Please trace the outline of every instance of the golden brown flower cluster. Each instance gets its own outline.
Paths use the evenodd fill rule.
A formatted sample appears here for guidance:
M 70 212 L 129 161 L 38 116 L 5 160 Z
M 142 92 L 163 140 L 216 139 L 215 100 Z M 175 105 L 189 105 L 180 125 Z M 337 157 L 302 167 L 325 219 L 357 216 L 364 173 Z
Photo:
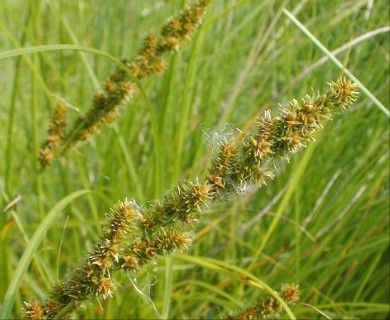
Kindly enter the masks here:
M 190 34 L 197 28 L 202 21 L 207 9 L 211 2 L 211 0 L 202 0 L 194 4 L 177 16 L 170 18 L 166 24 L 162 28 L 160 36 L 151 33 L 145 38 L 143 46 L 134 61 L 126 63 L 134 75 L 140 79 L 152 74 L 157 74 L 165 70 L 166 66 L 163 57 L 166 53 L 178 51 L 181 45 L 188 39 Z
M 268 297 L 268 298 L 261 300 L 255 305 L 248 308 L 242 312 L 232 315 L 227 316 L 224 320 L 231 320 L 235 319 L 240 320 L 245 320 L 266 319 L 271 316 L 275 315 L 277 312 L 281 311 L 281 305 L 279 301 L 272 297 Z M 284 284 L 278 294 L 283 300 L 286 304 L 290 304 L 292 305 L 298 302 L 300 293 L 298 285 L 293 284 Z
M 200 0 L 191 5 L 185 10 L 177 16 L 170 18 L 162 28 L 159 36 L 151 33 L 145 38 L 143 46 L 139 51 L 137 56 L 131 61 L 123 60 L 123 66 L 116 68 L 104 85 L 103 91 L 94 93 L 92 102 L 92 106 L 86 114 L 77 118 L 66 133 L 65 130 L 65 113 L 63 113 L 62 123 L 59 121 L 57 108 L 55 109 L 53 119 L 48 131 L 49 137 L 46 142 L 42 144 L 39 157 L 39 161 L 42 168 L 48 167 L 54 159 L 62 155 L 70 148 L 74 146 L 79 142 L 89 140 L 104 125 L 115 121 L 119 116 L 119 107 L 127 102 L 130 98 L 134 91 L 135 87 L 130 75 L 139 79 L 152 75 L 160 73 L 165 70 L 166 64 L 163 58 L 167 53 L 178 51 L 180 47 L 189 37 L 194 30 L 200 25 L 207 10 L 210 4 L 211 0 Z M 61 135 L 53 136 L 54 131 L 61 131 Z
M 268 111 L 263 114 L 254 130 L 248 134 L 242 136 L 240 140 L 232 139 L 221 142 L 216 156 L 213 160 L 209 173 L 208 179 L 216 193 L 230 192 L 236 190 L 240 190 L 249 184 L 264 184 L 268 178 L 272 178 L 274 174 L 271 169 L 275 160 L 286 159 L 315 138 L 314 133 L 323 126 L 324 121 L 330 119 L 332 114 L 337 110 L 342 111 L 349 107 L 356 99 L 358 94 L 357 86 L 343 77 L 336 82 L 330 82 L 327 89 L 321 94 L 307 95 L 300 101 L 292 100 L 288 107 L 282 107 L 278 115 L 273 115 Z
M 87 257 L 82 266 L 74 269 L 66 279 L 53 289 L 48 300 L 41 303 L 34 302 L 25 304 L 27 316 L 31 319 L 48 319 L 59 314 L 67 316 L 84 300 L 91 296 L 111 297 L 115 286 L 111 275 L 117 270 L 129 270 L 135 272 L 161 255 L 167 255 L 179 250 L 187 249 L 191 242 L 193 229 L 201 216 L 203 208 L 212 201 L 243 189 L 248 184 L 262 184 L 274 175 L 270 168 L 277 159 L 285 159 L 313 139 L 314 132 L 322 127 L 324 121 L 330 118 L 334 110 L 345 110 L 354 102 L 358 94 L 356 85 L 343 78 L 336 82 L 331 82 L 323 93 L 304 97 L 300 103 L 294 100 L 274 117 L 268 111 L 260 118 L 256 128 L 238 139 L 233 138 L 222 141 L 211 163 L 206 180 L 183 181 L 175 188 L 169 191 L 159 200 L 149 206 L 141 207 L 132 202 L 126 200 L 115 206 L 107 215 L 107 221 L 103 228 L 103 235 L 91 254 Z M 253 319 L 252 314 L 262 318 L 280 308 L 279 302 L 269 298 L 241 314 L 239 319 Z M 287 285 L 282 288 L 280 295 L 286 302 L 296 302 L 298 295 L 298 290 L 296 286 Z
M 58 101 L 55 107 L 53 115 L 50 123 L 48 129 L 48 137 L 41 147 L 39 157 L 39 161 L 42 168 L 49 166 L 55 157 L 55 153 L 61 141 L 64 137 L 65 133 L 66 121 L 66 115 L 67 107 L 65 101 Z
M 66 310 L 61 316 L 64 317 L 68 315 L 77 307 L 80 302 L 84 300 L 90 295 L 101 296 L 104 298 L 111 296 L 114 286 L 113 282 L 111 278 L 111 273 L 115 268 L 119 260 L 120 253 L 126 243 L 124 240 L 130 232 L 134 231 L 138 219 L 139 219 L 137 206 L 133 203 L 125 200 L 112 208 L 107 214 L 107 219 L 106 223 L 103 227 L 103 235 L 101 240 L 96 244 L 92 253 L 87 257 L 82 266 L 75 268 L 67 278 L 53 289 L 49 299 L 40 304 L 36 302 L 25 304 L 28 315 L 30 319 L 48 319 L 57 315 L 70 305 Z
M 134 85 L 131 81 L 127 80 L 127 75 L 125 71 L 118 68 L 105 83 L 103 92 L 95 92 L 93 99 L 93 106 L 84 116 L 80 116 L 75 122 L 72 127 L 64 138 L 64 148 L 63 152 L 70 147 L 74 145 L 79 141 L 83 141 L 88 140 L 99 130 L 102 125 L 115 121 L 119 115 L 118 107 L 129 100 L 134 90 Z

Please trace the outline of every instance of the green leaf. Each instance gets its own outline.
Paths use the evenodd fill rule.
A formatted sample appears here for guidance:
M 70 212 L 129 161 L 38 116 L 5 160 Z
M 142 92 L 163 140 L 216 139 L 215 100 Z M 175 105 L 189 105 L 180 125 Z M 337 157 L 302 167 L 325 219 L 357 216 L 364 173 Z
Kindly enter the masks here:
M 71 193 L 55 205 L 40 224 L 30 241 L 18 263 L 12 279 L 6 292 L 2 309 L 0 312 L 0 319 L 9 319 L 12 308 L 15 302 L 18 291 L 22 283 L 25 274 L 31 262 L 33 257 L 36 253 L 41 242 L 45 238 L 46 233 L 55 221 L 58 216 L 67 205 L 77 198 L 89 192 L 89 190 L 82 190 Z

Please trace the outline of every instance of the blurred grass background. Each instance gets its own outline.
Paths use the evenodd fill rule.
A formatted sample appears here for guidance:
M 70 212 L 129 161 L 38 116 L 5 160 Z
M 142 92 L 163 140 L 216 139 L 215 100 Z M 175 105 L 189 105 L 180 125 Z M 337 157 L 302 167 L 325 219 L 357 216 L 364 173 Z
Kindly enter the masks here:
M 166 73 L 142 81 L 152 108 L 141 94 L 137 94 L 122 110 L 122 116 L 115 126 L 105 128 L 89 142 L 79 147 L 43 173 L 38 173 L 37 157 L 40 144 L 46 136 L 46 129 L 56 97 L 63 97 L 73 108 L 70 112 L 73 118 L 89 108 L 93 91 L 99 88 L 115 66 L 112 60 L 100 55 L 68 50 L 44 52 L 1 59 L 0 140 L 0 181 L 1 209 L 19 193 L 23 198 L 15 209 L 0 213 L 0 298 L 2 302 L 19 260 L 39 224 L 53 207 L 72 192 L 84 189 L 93 191 L 71 202 L 60 214 L 48 231 L 23 279 L 11 316 L 15 318 L 22 316 L 22 301 L 42 298 L 70 267 L 78 263 L 97 238 L 105 211 L 117 201 L 128 197 L 142 204 L 157 198 L 181 180 L 205 175 L 214 140 L 250 125 L 256 117 L 268 108 L 276 110 L 279 104 L 323 88 L 327 81 L 339 78 L 340 70 L 330 61 L 316 64 L 324 55 L 281 11 L 287 7 L 330 51 L 345 46 L 338 57 L 347 67 L 385 106 L 389 106 L 389 5 L 387 1 L 356 0 L 346 1 L 215 0 L 203 26 L 179 53 L 169 57 Z M 239 267 L 254 275 L 276 290 L 284 283 L 298 283 L 302 291 L 301 302 L 315 307 L 299 304 L 292 309 L 297 318 L 325 318 L 318 310 L 335 319 L 385 319 L 389 312 L 389 118 L 362 94 L 354 107 L 328 123 L 315 142 L 291 158 L 289 164 L 281 163 L 276 178 L 265 187 L 211 206 L 195 233 L 196 240 L 188 252 L 160 260 L 137 275 L 118 275 L 118 288 L 111 300 L 88 302 L 75 316 L 82 319 L 157 318 L 157 312 L 168 318 L 217 318 L 255 303 L 264 294 L 261 290 L 246 285 L 239 275 L 226 266 Z M 0 51 L 49 44 L 72 44 L 98 49 L 118 58 L 134 56 L 148 31 L 157 30 L 168 17 L 180 11 L 186 5 L 182 0 L 160 1 L 123 0 L 109 1 L 55 1 L 51 0 L 21 1 L 4 0 L 0 4 Z M 135 280 L 142 295 L 132 288 Z M 363 36 L 361 43 L 352 41 Z

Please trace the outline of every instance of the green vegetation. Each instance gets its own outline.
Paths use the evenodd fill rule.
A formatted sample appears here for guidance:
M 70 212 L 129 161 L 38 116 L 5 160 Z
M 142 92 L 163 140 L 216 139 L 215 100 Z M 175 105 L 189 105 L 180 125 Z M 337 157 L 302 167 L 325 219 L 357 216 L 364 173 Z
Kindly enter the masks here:
M 131 199 L 138 204 L 149 204 L 182 181 L 196 181 L 196 177 L 208 177 L 216 186 L 221 181 L 210 177 L 211 151 L 217 151 L 226 139 L 231 139 L 252 127 L 260 115 L 270 108 L 273 114 L 281 113 L 278 102 L 286 106 L 288 101 L 324 88 L 327 81 L 339 78 L 341 70 L 332 61 L 318 62 L 324 54 L 292 21 L 284 7 L 331 51 L 341 47 L 337 57 L 369 91 L 369 95 L 363 93 L 351 109 L 335 115 L 316 136 L 316 141 L 290 158 L 290 162 L 276 161 L 276 177 L 261 188 L 239 188 L 240 195 L 226 195 L 224 200 L 204 209 L 205 213 L 193 233 L 194 240 L 188 250 L 163 258 L 137 272 L 115 273 L 116 289 L 112 298 L 85 301 L 75 314 L 77 318 L 115 319 L 124 318 L 216 318 L 242 314 L 280 289 L 284 283 L 299 284 L 301 302 L 289 308 L 280 301 L 284 309 L 280 317 L 313 318 L 384 318 L 389 312 L 389 216 L 389 160 L 388 156 L 389 138 L 388 111 L 377 105 L 388 106 L 389 68 L 388 14 L 390 5 L 383 1 L 230 1 L 214 0 L 203 25 L 178 52 L 165 57 L 166 71 L 137 81 L 133 97 L 120 108 L 121 117 L 88 141 L 70 148 L 64 156 L 43 171 L 38 158 L 58 97 L 65 100 L 70 124 L 89 111 L 93 92 L 102 90 L 104 82 L 121 63 L 121 57 L 132 59 L 137 55 L 146 35 L 151 31 L 158 32 L 168 17 L 176 15 L 185 5 L 185 1 L 42 1 L 5 1 L 0 4 L 2 42 L 0 49 L 2 100 L 1 104 L 0 177 L 1 208 L 0 217 L 0 272 L 1 316 L 21 317 L 24 301 L 44 300 L 47 294 L 71 268 L 80 264 L 99 238 L 111 232 L 101 228 L 106 213 L 118 200 Z

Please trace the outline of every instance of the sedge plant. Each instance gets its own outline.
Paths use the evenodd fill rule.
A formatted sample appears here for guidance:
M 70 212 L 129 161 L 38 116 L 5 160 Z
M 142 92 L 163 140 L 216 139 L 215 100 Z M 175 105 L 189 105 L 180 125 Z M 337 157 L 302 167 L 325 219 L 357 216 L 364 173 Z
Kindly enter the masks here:
M 106 221 L 103 228 L 103 236 L 90 254 L 80 266 L 74 268 L 65 279 L 52 289 L 47 300 L 39 302 L 25 302 L 26 312 L 30 319 L 47 319 L 60 316 L 65 318 L 85 300 L 92 296 L 111 297 L 115 289 L 115 283 L 112 277 L 115 272 L 120 270 L 136 272 L 141 268 L 155 261 L 157 257 L 188 249 L 192 239 L 193 230 L 200 219 L 204 208 L 212 203 L 233 193 L 239 193 L 250 185 L 264 185 L 266 181 L 274 176 L 273 168 L 277 160 L 286 159 L 313 140 L 315 132 L 322 127 L 324 122 L 330 119 L 334 111 L 344 111 L 356 100 L 358 93 L 356 85 L 343 77 L 337 81 L 328 83 L 328 88 L 321 93 L 304 96 L 301 101 L 292 100 L 289 105 L 281 108 L 279 114 L 273 115 L 268 111 L 264 113 L 253 130 L 240 136 L 221 141 L 211 164 L 206 178 L 182 182 L 175 188 L 166 192 L 162 198 L 149 205 L 135 203 L 126 199 L 115 206 L 106 215 Z M 273 301 L 265 301 L 261 315 L 278 308 Z M 294 297 L 290 302 L 296 302 Z
M 175 252 L 186 250 L 192 243 L 194 231 L 205 210 L 216 202 L 240 193 L 252 185 L 262 186 L 276 174 L 276 163 L 286 160 L 313 140 L 316 133 L 333 114 L 348 109 L 358 96 L 357 86 L 342 76 L 339 80 L 330 82 L 323 91 L 309 94 L 298 100 L 293 100 L 287 105 L 280 107 L 279 113 L 264 112 L 250 131 L 233 137 L 228 136 L 220 140 L 215 150 L 206 176 L 180 182 L 176 187 L 169 190 L 159 199 L 151 203 L 140 203 L 126 199 L 119 202 L 107 212 L 101 237 L 80 265 L 70 268 L 68 275 L 50 290 L 47 299 L 25 302 L 26 316 L 31 319 L 67 318 L 86 300 L 95 297 L 110 298 L 118 286 L 113 278 L 117 272 L 123 271 L 137 273 L 144 267 L 152 263 L 160 256 L 168 256 Z M 181 14 L 170 19 L 158 35 L 152 33 L 147 36 L 137 56 L 131 60 L 123 60 L 123 67 L 116 69 L 105 83 L 103 91 L 94 93 L 91 109 L 69 126 L 66 120 L 66 104 L 63 100 L 57 103 L 48 130 L 48 137 L 41 147 L 39 161 L 42 168 L 50 170 L 49 166 L 80 142 L 88 140 L 105 125 L 116 120 L 120 113 L 118 107 L 124 104 L 134 93 L 137 81 L 165 70 L 166 62 L 162 59 L 168 52 L 177 52 L 182 44 L 200 23 L 211 1 L 198 1 Z M 241 318 L 265 317 L 281 306 L 270 298 L 242 312 L 228 317 Z M 288 304 L 297 302 L 299 292 L 296 285 L 284 285 L 279 294 Z

